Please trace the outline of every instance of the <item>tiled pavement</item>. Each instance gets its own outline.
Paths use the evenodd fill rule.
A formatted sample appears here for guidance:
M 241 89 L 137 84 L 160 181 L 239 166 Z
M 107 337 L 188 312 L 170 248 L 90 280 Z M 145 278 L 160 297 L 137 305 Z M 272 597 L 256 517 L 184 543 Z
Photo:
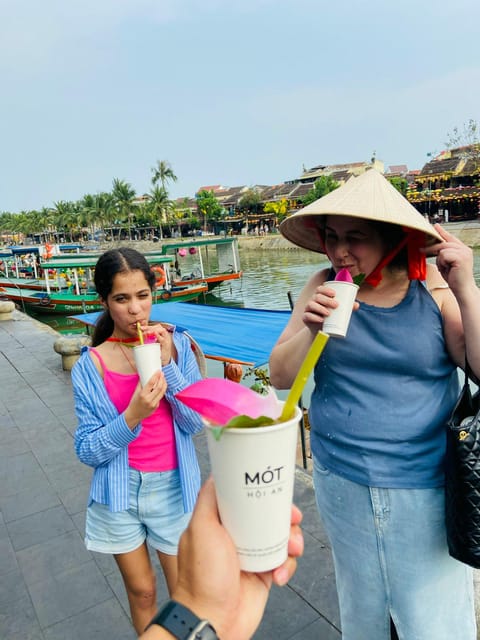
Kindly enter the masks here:
M 0 322 L 0 639 L 5 640 L 85 640 L 97 639 L 134 640 L 135 634 L 129 620 L 128 607 L 121 579 L 113 559 L 109 556 L 88 552 L 83 543 L 85 507 L 91 471 L 76 459 L 72 444 L 75 421 L 69 372 L 62 371 L 60 357 L 52 348 L 58 333 L 16 311 L 13 320 Z M 262 624 L 254 640 L 340 640 L 339 619 L 331 554 L 316 511 L 310 474 L 299 468 L 297 472 L 295 501 L 304 512 L 305 552 L 295 576 L 287 587 L 273 589 Z M 203 476 L 209 472 L 204 435 L 195 438 Z M 167 597 L 164 582 L 159 572 L 159 603 Z

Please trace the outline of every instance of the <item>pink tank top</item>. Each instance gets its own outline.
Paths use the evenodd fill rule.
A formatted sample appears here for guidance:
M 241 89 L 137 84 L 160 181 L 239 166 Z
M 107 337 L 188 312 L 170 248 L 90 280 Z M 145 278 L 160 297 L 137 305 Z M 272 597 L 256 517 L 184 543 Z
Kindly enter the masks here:
M 128 451 L 129 467 L 144 472 L 159 472 L 172 470 L 178 467 L 173 419 L 170 404 L 163 397 L 156 411 L 142 421 L 142 429 L 139 436 L 128 445 Z M 109 396 L 119 413 L 125 412 L 139 380 L 138 374 L 123 374 L 107 369 L 102 358 L 96 349 L 92 348 L 91 351 L 97 356 L 103 369 L 104 383 Z

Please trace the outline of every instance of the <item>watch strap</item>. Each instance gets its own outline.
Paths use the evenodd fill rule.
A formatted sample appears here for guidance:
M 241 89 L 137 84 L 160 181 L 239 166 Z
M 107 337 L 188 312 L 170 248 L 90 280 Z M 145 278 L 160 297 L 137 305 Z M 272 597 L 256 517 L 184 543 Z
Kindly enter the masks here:
M 203 620 L 199 618 L 188 608 L 174 600 L 169 600 L 166 604 L 162 606 L 150 623 L 147 628 L 155 624 L 164 628 L 178 640 L 218 640 L 218 637 L 213 627 L 207 620 Z

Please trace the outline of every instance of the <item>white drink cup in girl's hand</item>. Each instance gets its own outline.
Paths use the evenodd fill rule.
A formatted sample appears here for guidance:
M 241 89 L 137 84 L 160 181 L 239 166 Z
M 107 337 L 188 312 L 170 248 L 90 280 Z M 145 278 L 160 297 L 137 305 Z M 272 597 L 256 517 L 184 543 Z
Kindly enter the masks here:
M 141 386 L 144 387 L 153 374 L 162 369 L 161 360 L 161 348 L 159 342 L 153 342 L 135 346 L 133 349 L 135 363 L 140 378 Z
M 330 315 L 325 317 L 322 328 L 323 332 L 333 337 L 344 337 L 346 336 L 357 292 L 359 287 L 355 283 L 339 280 L 325 282 L 324 285 L 335 290 L 335 299 L 338 303 L 338 307 L 334 309 L 329 309 Z

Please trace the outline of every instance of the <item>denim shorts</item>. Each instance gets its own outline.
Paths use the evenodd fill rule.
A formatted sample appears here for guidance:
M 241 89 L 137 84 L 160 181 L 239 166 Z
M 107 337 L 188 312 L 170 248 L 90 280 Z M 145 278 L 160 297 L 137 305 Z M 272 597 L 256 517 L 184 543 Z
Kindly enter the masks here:
M 334 561 L 343 640 L 390 640 L 390 616 L 394 621 L 399 638 L 421 640 L 476 640 L 472 570 L 449 556 L 446 539 L 444 488 L 410 489 L 391 489 L 363 486 L 336 475 L 314 459 L 314 479 L 316 498 L 321 518 L 331 543 Z
M 117 512 L 110 511 L 108 505 L 93 502 L 87 509 L 85 543 L 88 550 L 104 553 L 117 554 L 130 552 L 141 546 L 145 541 L 156 550 L 169 555 L 176 555 L 180 536 L 188 524 L 192 513 L 184 513 L 181 487 L 178 469 L 165 472 L 140 472 L 129 468 L 129 509 Z

